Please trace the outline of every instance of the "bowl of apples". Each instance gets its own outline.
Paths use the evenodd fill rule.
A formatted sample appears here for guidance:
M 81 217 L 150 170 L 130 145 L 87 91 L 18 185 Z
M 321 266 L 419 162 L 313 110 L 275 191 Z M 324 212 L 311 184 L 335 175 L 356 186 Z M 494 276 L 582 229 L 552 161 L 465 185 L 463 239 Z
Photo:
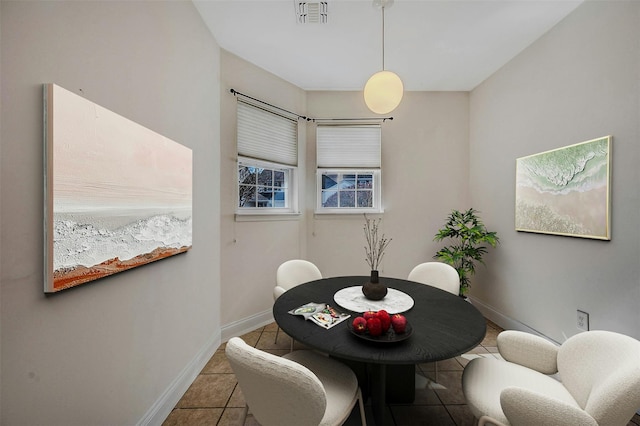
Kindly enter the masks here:
M 351 323 L 349 328 L 351 333 L 361 339 L 374 342 L 390 343 L 399 342 L 408 339 L 412 333 L 412 328 L 405 318 L 403 314 L 390 314 L 383 309 L 378 311 L 366 311 L 360 316 L 355 317 Z

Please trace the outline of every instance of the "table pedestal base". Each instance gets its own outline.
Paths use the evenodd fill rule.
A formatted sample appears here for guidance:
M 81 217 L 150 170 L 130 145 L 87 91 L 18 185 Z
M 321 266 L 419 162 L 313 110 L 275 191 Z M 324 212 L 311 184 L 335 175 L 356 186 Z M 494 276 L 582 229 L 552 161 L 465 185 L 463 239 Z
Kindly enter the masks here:
M 414 402 L 415 396 L 415 365 L 395 365 L 386 365 L 386 403 L 397 403 L 410 404 Z
M 390 365 L 369 363 L 365 363 L 337 358 L 342 362 L 349 366 L 356 375 L 365 401 L 370 397 L 374 420 L 373 425 L 382 425 L 389 424 L 388 420 L 385 423 L 386 404 L 390 403 L 407 404 L 413 403 L 415 396 L 415 365 L 411 364 L 407 365 L 398 365 L 394 364 Z

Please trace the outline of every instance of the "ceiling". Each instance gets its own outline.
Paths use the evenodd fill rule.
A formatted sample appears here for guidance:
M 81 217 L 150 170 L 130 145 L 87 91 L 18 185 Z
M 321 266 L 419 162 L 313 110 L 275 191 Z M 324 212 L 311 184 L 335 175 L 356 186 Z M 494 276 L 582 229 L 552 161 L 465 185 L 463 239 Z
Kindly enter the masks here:
M 392 7 L 385 8 L 385 68 L 398 73 L 407 91 L 468 91 L 475 87 L 573 11 L 584 0 L 396 0 Z M 193 0 L 204 21 L 222 48 L 268 71 L 305 90 L 361 90 L 369 77 L 382 68 L 382 10 L 370 0 L 327 0 L 327 23 L 301 24 L 297 20 L 295 0 Z

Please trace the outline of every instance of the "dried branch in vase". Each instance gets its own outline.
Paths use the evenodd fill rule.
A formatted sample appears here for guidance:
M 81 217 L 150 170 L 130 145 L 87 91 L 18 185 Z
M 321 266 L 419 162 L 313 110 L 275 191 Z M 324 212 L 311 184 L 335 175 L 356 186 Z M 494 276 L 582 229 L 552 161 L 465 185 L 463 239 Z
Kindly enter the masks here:
M 367 218 L 365 213 L 365 216 L 364 232 L 367 245 L 363 247 L 365 248 L 366 260 L 372 271 L 377 270 L 384 256 L 386 248 L 391 241 L 391 238 L 387 239 L 384 234 L 380 235 L 379 232 L 379 226 L 382 219 L 380 218 L 376 220 Z

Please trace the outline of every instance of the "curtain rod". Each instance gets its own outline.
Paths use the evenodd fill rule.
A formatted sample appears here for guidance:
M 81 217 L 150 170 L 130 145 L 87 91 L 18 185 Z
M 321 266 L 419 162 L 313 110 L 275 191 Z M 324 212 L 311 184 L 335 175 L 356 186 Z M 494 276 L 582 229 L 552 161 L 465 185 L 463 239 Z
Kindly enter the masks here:
M 275 109 L 279 110 L 303 120 L 314 122 L 323 121 L 334 121 L 338 122 L 343 121 L 380 121 L 384 122 L 387 120 L 393 120 L 393 117 L 374 117 L 352 118 L 312 118 L 301 115 L 287 110 L 269 103 L 237 91 L 235 89 L 231 88 L 229 92 L 235 96 L 241 96 L 254 101 Z
M 365 117 L 361 118 L 310 118 L 306 121 L 319 122 L 327 122 L 356 121 L 360 122 L 367 121 L 380 121 L 384 122 L 387 120 L 393 120 L 393 117 Z
M 235 96 L 241 96 L 252 100 L 284 112 L 291 115 L 295 116 L 300 119 L 301 118 L 307 121 L 311 120 L 309 118 L 287 110 L 258 99 L 237 91 L 235 89 L 231 88 L 229 92 Z

